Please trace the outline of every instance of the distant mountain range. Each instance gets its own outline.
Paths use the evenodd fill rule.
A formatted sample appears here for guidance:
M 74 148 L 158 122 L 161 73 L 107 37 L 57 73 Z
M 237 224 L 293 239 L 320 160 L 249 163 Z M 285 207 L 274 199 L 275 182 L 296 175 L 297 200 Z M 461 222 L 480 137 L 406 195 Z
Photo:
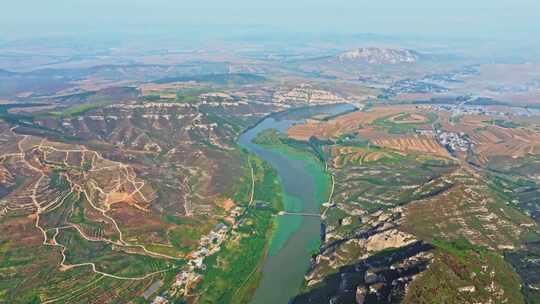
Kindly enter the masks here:
M 337 60 L 344 62 L 348 61 L 369 64 L 389 64 L 412 63 L 417 62 L 421 57 L 421 53 L 406 49 L 390 48 L 368 47 L 351 50 L 343 53 L 337 56 Z

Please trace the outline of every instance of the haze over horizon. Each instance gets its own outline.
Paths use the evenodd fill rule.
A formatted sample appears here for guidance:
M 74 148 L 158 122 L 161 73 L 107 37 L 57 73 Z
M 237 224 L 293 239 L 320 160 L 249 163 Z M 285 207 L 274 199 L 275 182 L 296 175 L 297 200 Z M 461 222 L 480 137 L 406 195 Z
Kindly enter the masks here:
M 470 1 L 460 0 L 443 3 L 425 0 L 415 0 L 397 3 L 392 1 L 312 0 L 259 2 L 244 0 L 234 0 L 223 2 L 205 0 L 183 3 L 164 0 L 118 0 L 114 1 L 98 0 L 80 0 L 76 2 L 61 0 L 47 1 L 23 0 L 4 4 L 0 16 L 2 23 L 0 37 L 11 39 L 30 37 L 44 37 L 58 35 L 124 33 L 135 33 L 144 31 L 163 32 L 181 31 L 188 27 L 207 27 L 213 31 L 222 27 L 247 27 L 255 25 L 281 32 L 332 33 L 348 34 L 353 33 L 369 33 L 400 35 L 420 35 L 444 37 L 527 37 L 540 32 L 540 23 L 536 22 L 540 2 L 533 0 L 500 0 L 495 2 L 487 0 Z

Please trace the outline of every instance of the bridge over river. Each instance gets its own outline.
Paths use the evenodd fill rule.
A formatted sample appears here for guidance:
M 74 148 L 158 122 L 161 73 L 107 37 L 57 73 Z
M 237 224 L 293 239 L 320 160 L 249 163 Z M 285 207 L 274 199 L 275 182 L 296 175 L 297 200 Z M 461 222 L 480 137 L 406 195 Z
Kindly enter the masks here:
M 295 216 L 299 216 L 314 217 L 321 218 L 321 215 L 319 214 L 311 213 L 293 212 L 280 211 L 278 214 L 280 216 L 288 215 Z

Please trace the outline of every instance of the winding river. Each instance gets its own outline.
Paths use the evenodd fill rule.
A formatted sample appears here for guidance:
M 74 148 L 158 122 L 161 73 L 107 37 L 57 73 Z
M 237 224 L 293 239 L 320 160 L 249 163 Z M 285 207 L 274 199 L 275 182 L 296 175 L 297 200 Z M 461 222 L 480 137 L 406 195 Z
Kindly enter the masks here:
M 324 167 L 313 158 L 297 155 L 269 147 L 265 147 L 254 144 L 252 140 L 259 133 L 267 129 L 273 128 L 283 132 L 292 125 L 303 122 L 307 118 L 321 114 L 334 115 L 355 109 L 353 105 L 345 104 L 318 106 L 291 110 L 269 116 L 254 127 L 248 130 L 240 136 L 239 141 L 240 145 L 269 163 L 276 169 L 283 186 L 284 206 L 286 212 L 298 212 L 314 214 L 319 214 L 321 204 L 327 200 L 329 181 L 329 177 L 324 171 Z M 292 215 L 276 216 L 276 225 L 273 233 L 268 256 L 265 261 L 262 272 L 262 278 L 251 303 L 256 304 L 273 304 L 286 303 L 297 294 L 309 267 L 310 258 L 313 251 L 318 249 L 320 238 L 320 219 L 315 217 L 307 217 Z

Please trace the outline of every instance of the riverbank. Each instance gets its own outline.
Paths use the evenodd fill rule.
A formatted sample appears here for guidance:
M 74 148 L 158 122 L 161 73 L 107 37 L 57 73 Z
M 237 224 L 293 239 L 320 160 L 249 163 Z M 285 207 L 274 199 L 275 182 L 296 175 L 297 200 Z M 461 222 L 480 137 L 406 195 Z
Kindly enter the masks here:
M 255 203 L 253 207 L 247 208 L 240 225 L 232 232 L 229 240 L 218 253 L 204 260 L 207 266 L 203 274 L 203 279 L 194 292 L 199 295 L 198 303 L 248 303 L 257 287 L 261 277 L 261 271 L 265 258 L 268 254 L 273 227 L 273 216 L 283 208 L 282 188 L 276 171 L 262 160 L 251 155 L 249 161 L 253 169 L 254 185 L 253 199 Z M 244 202 L 250 195 L 249 191 L 244 191 Z
M 254 174 L 254 190 L 252 207 L 246 209 L 243 221 L 233 232 L 229 240 L 217 254 L 204 261 L 207 266 L 203 273 L 203 278 L 194 293 L 199 295 L 198 302 L 203 303 L 227 302 L 234 303 L 267 303 L 271 301 L 277 303 L 285 303 L 300 291 L 305 273 L 309 269 L 311 254 L 320 247 L 320 219 L 297 216 L 276 216 L 278 211 L 320 213 L 321 204 L 327 201 L 331 186 L 331 178 L 326 172 L 324 164 L 315 154 L 306 149 L 282 143 L 274 146 L 255 145 L 251 142 L 259 132 L 277 124 L 279 129 L 284 130 L 298 120 L 275 121 L 272 115 L 244 132 L 238 143 L 249 153 Z M 235 198 L 235 201 L 248 201 L 247 189 L 248 181 L 244 178 L 241 186 L 244 196 Z M 311 116 L 316 110 L 309 108 L 308 112 Z M 287 112 L 277 116 L 290 116 Z
M 320 214 L 322 204 L 327 201 L 331 191 L 332 180 L 330 175 L 326 173 L 325 165 L 321 159 L 310 150 L 309 146 L 303 147 L 291 145 L 283 142 L 273 145 L 259 145 L 252 142 L 257 135 L 265 130 L 274 129 L 283 133 L 290 126 L 314 115 L 321 114 L 334 114 L 354 108 L 345 104 L 320 107 L 312 107 L 301 110 L 295 109 L 293 113 L 283 113 L 266 118 L 254 127 L 246 131 L 239 139 L 240 145 L 252 153 L 269 163 L 277 172 L 283 188 L 284 211 L 314 214 Z M 307 217 L 296 215 L 277 216 L 274 221 L 272 239 L 262 272 L 262 278 L 251 303 L 255 304 L 278 303 L 286 303 L 300 291 L 306 273 L 309 269 L 311 257 L 314 251 L 318 249 L 320 242 L 321 220 L 317 217 Z
M 275 151 L 289 158 L 303 163 L 306 170 L 312 178 L 314 182 L 315 194 L 314 192 L 315 201 L 313 206 L 305 206 L 300 198 L 286 193 L 283 194 L 284 202 L 284 211 L 294 213 L 303 212 L 319 214 L 321 205 L 327 201 L 331 190 L 331 177 L 326 171 L 322 162 L 314 155 L 306 151 L 302 151 L 298 149 L 283 144 L 279 145 L 265 146 L 270 150 Z M 303 218 L 300 216 L 282 216 L 275 219 L 274 231 L 271 242 L 270 251 L 271 255 L 276 253 L 286 242 L 293 233 L 300 227 Z M 320 242 L 319 238 L 309 246 L 309 252 L 318 249 Z

